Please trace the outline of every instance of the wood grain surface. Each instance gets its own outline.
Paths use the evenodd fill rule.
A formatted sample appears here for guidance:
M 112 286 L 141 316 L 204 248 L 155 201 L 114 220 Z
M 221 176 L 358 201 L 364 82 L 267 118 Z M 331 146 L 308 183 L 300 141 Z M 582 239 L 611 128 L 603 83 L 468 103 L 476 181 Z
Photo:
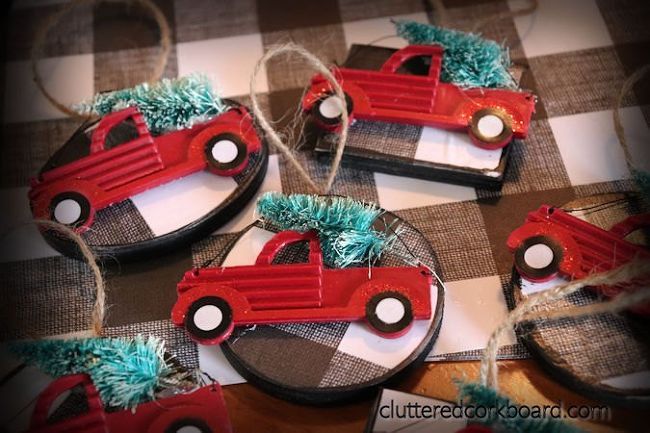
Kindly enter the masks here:
M 331 433 L 363 432 L 373 400 L 365 400 L 339 406 L 325 407 L 302 406 L 284 401 L 268 395 L 249 384 L 224 386 L 225 398 L 235 433 L 257 432 L 270 433 L 274 432 L 291 433 L 296 432 Z M 500 361 L 500 384 L 503 393 L 518 403 L 548 405 L 563 401 L 565 405 L 603 405 L 576 394 L 550 379 L 533 360 Z M 455 379 L 478 380 L 479 362 L 439 362 L 425 364 L 405 378 L 395 389 L 445 400 L 454 400 L 456 396 Z M 647 421 L 648 411 L 612 408 L 612 420 L 604 423 L 578 422 L 578 426 L 589 432 L 638 432 L 649 431 Z

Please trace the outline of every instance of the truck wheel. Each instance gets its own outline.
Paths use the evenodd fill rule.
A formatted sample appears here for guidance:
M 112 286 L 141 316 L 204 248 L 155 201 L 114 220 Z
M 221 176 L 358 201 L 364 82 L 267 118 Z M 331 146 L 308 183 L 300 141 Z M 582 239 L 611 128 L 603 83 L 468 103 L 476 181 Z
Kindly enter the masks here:
M 410 326 L 413 321 L 413 316 L 411 303 L 409 299 L 401 293 L 394 291 L 386 291 L 375 295 L 366 303 L 366 319 L 372 328 L 383 334 L 394 334 L 402 332 Z
M 194 338 L 206 344 L 218 344 L 227 338 L 231 333 L 233 326 L 232 310 L 230 306 L 224 299 L 214 296 L 207 296 L 194 301 L 189 308 L 185 318 L 185 327 L 189 334 Z
M 52 199 L 50 206 L 50 219 L 61 224 L 74 228 L 82 226 L 90 219 L 91 213 L 91 208 L 90 203 L 86 197 L 79 193 L 75 192 L 68 192 L 59 194 Z
M 165 433 L 216 433 L 206 422 L 200 419 L 184 418 L 186 419 L 181 419 L 174 422 L 166 429 L 165 428 Z
M 512 139 L 513 134 L 510 119 L 504 111 L 492 108 L 486 108 L 475 112 L 471 119 L 469 132 L 472 140 L 477 146 L 490 150 L 493 150 L 501 148 L 507 145 Z
M 242 168 L 247 159 L 247 146 L 239 137 L 234 134 L 228 133 L 222 133 L 211 138 L 206 142 L 204 150 L 207 162 L 210 170 L 219 175 L 232 175 L 237 174 L 242 171 L 237 168 Z
M 343 107 L 337 95 L 333 93 L 326 95 L 317 102 L 314 106 L 312 112 L 317 121 L 327 126 L 331 126 L 338 125 L 341 121 Z M 346 92 L 345 95 L 348 115 L 352 114 L 352 100 Z
M 522 276 L 533 281 L 542 281 L 550 279 L 558 273 L 559 268 L 559 264 L 563 256 L 563 249 L 556 241 L 546 236 L 541 235 L 528 238 L 522 242 L 515 252 L 514 256 L 515 266 Z

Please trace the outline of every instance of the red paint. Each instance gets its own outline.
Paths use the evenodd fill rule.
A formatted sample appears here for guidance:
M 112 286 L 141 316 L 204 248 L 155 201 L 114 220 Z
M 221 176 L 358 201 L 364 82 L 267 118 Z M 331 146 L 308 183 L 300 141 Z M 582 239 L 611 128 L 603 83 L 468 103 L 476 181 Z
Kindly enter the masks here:
M 232 432 L 220 386 L 216 383 L 201 388 L 195 391 L 138 405 L 135 411 L 125 410 L 110 412 L 105 411 L 97 390 L 88 375 L 79 374 L 61 377 L 50 384 L 40 395 L 35 406 L 28 433 L 166 433 L 175 431 L 187 422 L 207 427 L 209 432 Z M 83 386 L 88 405 L 88 411 L 83 414 L 58 421 L 48 422 L 52 404 L 66 392 L 78 386 Z M 172 425 L 178 427 L 169 430 Z
M 633 215 L 615 225 L 609 230 L 605 230 L 571 215 L 563 210 L 543 204 L 537 211 L 530 212 L 527 216 L 525 224 L 513 231 L 507 239 L 507 246 L 514 254 L 526 240 L 540 235 L 552 239 L 562 249 L 562 257 L 554 271 L 542 277 L 531 275 L 515 263 L 518 272 L 526 279 L 539 282 L 549 280 L 559 275 L 566 278 L 579 280 L 593 273 L 608 271 L 621 266 L 635 259 L 650 260 L 650 249 L 627 241 L 624 237 L 634 231 L 646 227 L 650 227 L 650 214 Z M 619 294 L 626 287 L 597 287 L 604 296 L 613 297 Z M 633 311 L 643 314 L 650 314 L 650 303 L 633 308 Z
M 284 231 L 275 235 L 265 246 L 253 266 L 215 267 L 188 271 L 177 287 L 178 299 L 172 311 L 172 322 L 178 326 L 186 326 L 186 318 L 193 303 L 208 297 L 216 296 L 225 300 L 232 310 L 232 323 L 218 336 L 202 337 L 189 332 L 193 339 L 203 344 L 217 344 L 228 338 L 234 326 L 260 324 L 274 324 L 292 322 L 311 322 L 356 321 L 366 318 L 366 305 L 373 296 L 386 291 L 396 292 L 407 299 L 411 305 L 413 319 L 428 319 L 431 315 L 431 274 L 425 267 L 372 267 L 370 278 L 368 268 L 327 269 L 323 265 L 320 243 L 317 235 L 313 230 L 303 234 L 293 231 Z M 283 247 L 300 241 L 308 241 L 310 250 L 308 262 L 292 264 L 272 264 L 273 259 Z M 408 327 L 390 332 L 377 332 L 384 337 L 398 337 L 408 331 Z
M 251 116 L 244 107 L 233 108 L 203 123 L 154 137 L 150 133 L 137 107 L 130 107 L 107 115 L 101 119 L 92 133 L 89 155 L 45 172 L 37 179 L 32 180 L 29 196 L 34 217 L 41 219 L 53 219 L 53 201 L 61 194 L 75 193 L 86 200 L 89 206 L 87 219 L 73 225 L 79 233 L 90 227 L 97 211 L 149 189 L 207 168 L 219 176 L 232 176 L 242 172 L 247 165 L 250 154 L 259 150 L 261 144 L 253 125 Z M 209 139 L 220 134 L 231 134 L 239 139 L 246 147 L 244 159 L 234 167 L 219 169 L 208 165 L 205 148 Z M 106 139 L 112 128 L 129 119 L 135 126 L 139 137 L 108 149 L 105 148 Z
M 450 83 L 439 82 L 443 51 L 442 47 L 434 45 L 411 45 L 396 52 L 387 60 L 379 71 L 373 71 L 344 68 L 337 68 L 332 71 L 341 86 L 352 102 L 350 120 L 359 119 L 412 124 L 454 130 L 467 130 L 474 143 L 480 147 L 491 149 L 504 147 L 513 138 L 526 138 L 536 99 L 532 93 L 502 89 L 476 88 L 465 89 Z M 485 108 L 494 109 L 502 113 L 512 130 L 512 134 L 497 142 L 483 142 L 471 133 L 470 123 L 474 114 Z M 302 101 L 303 111 L 309 111 L 325 96 L 333 93 L 331 86 L 323 76 L 319 74 L 312 78 L 311 86 Z M 405 61 L 421 55 L 432 58 L 428 76 L 409 75 L 396 72 Z M 324 129 L 336 130 L 339 125 L 321 124 Z

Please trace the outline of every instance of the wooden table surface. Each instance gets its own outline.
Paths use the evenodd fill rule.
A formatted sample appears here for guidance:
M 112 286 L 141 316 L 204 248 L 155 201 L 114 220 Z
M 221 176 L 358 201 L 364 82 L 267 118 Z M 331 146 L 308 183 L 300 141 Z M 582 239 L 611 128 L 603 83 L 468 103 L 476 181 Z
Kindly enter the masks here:
M 355 403 L 330 407 L 303 406 L 287 402 L 269 395 L 248 384 L 224 386 L 225 398 L 235 433 L 308 432 L 334 432 L 339 433 L 364 431 L 372 400 L 361 400 Z M 598 402 L 587 399 L 569 390 L 553 380 L 532 360 L 500 361 L 500 385 L 503 393 L 519 404 L 556 404 L 560 399 L 567 405 L 603 405 Z M 459 378 L 474 380 L 478 378 L 479 362 L 437 362 L 424 364 L 403 380 L 395 389 L 445 400 L 456 400 L 456 391 L 453 380 Z M 637 432 L 650 431 L 647 424 L 648 412 L 613 408 L 611 421 L 606 423 L 578 423 L 586 432 Z

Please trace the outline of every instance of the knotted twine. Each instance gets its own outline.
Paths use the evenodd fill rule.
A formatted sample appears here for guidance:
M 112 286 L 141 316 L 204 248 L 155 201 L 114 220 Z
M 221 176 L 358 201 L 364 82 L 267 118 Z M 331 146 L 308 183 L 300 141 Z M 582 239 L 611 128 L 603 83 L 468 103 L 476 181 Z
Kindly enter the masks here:
M 585 287 L 595 287 L 603 285 L 612 286 L 620 284 L 631 284 L 636 285 L 646 283 L 650 277 L 650 262 L 633 261 L 608 272 L 594 274 L 581 280 L 570 282 L 549 290 L 530 296 L 509 313 L 505 320 L 493 331 L 487 345 L 481 362 L 480 373 L 480 380 L 482 385 L 498 390 L 498 368 L 496 359 L 499 346 L 499 341 L 503 334 L 521 322 L 541 319 L 550 320 L 591 315 L 605 313 L 616 313 L 635 305 L 650 301 L 650 287 L 645 287 L 622 293 L 609 301 L 591 304 L 585 306 L 556 309 L 548 309 L 544 304 L 563 298 Z
M 97 257 L 89 246 L 78 233 L 66 226 L 60 223 L 50 220 L 36 219 L 32 222 L 38 226 L 47 228 L 55 231 L 63 235 L 71 240 L 76 244 L 84 259 L 90 268 L 94 276 L 95 282 L 95 301 L 91 315 L 90 331 L 96 336 L 101 336 L 103 333 L 103 327 L 106 308 L 106 297 L 105 282 L 100 269 L 97 263 Z
M 650 172 L 636 166 L 633 160 L 625 135 L 624 127 L 621 120 L 620 111 L 624 98 L 629 92 L 634 84 L 645 76 L 650 69 L 650 64 L 646 64 L 638 69 L 627 78 L 622 87 L 614 102 L 613 117 L 615 132 L 623 150 L 628 168 L 634 179 L 644 194 L 650 194 Z
M 160 52 L 147 83 L 157 81 L 162 77 L 171 49 L 171 32 L 169 24 L 163 12 L 150 0 L 72 0 L 58 11 L 49 16 L 35 34 L 31 55 L 31 67 L 34 81 L 37 87 L 50 103 L 60 111 L 70 117 L 86 119 L 88 115 L 74 110 L 58 100 L 46 89 L 38 69 L 38 62 L 43 56 L 43 46 L 50 30 L 69 13 L 81 5 L 106 2 L 118 3 L 137 4 L 144 8 L 154 19 L 159 27 L 160 35 Z
M 307 183 L 315 193 L 327 194 L 331 188 L 339 168 L 348 134 L 349 120 L 345 95 L 342 88 L 332 73 L 318 58 L 301 46 L 293 43 L 289 43 L 271 47 L 257 63 L 250 81 L 250 94 L 253 113 L 260 126 L 265 133 L 267 138 L 287 159 L 295 168 L 299 174 Z M 260 107 L 257 96 L 257 78 L 260 72 L 270 59 L 283 54 L 296 54 L 305 59 L 309 66 L 321 73 L 331 85 L 341 105 L 341 125 L 335 154 L 330 167 L 330 171 L 324 185 L 320 186 L 316 184 L 303 165 L 298 161 L 289 144 L 285 144 L 282 139 L 267 119 Z

